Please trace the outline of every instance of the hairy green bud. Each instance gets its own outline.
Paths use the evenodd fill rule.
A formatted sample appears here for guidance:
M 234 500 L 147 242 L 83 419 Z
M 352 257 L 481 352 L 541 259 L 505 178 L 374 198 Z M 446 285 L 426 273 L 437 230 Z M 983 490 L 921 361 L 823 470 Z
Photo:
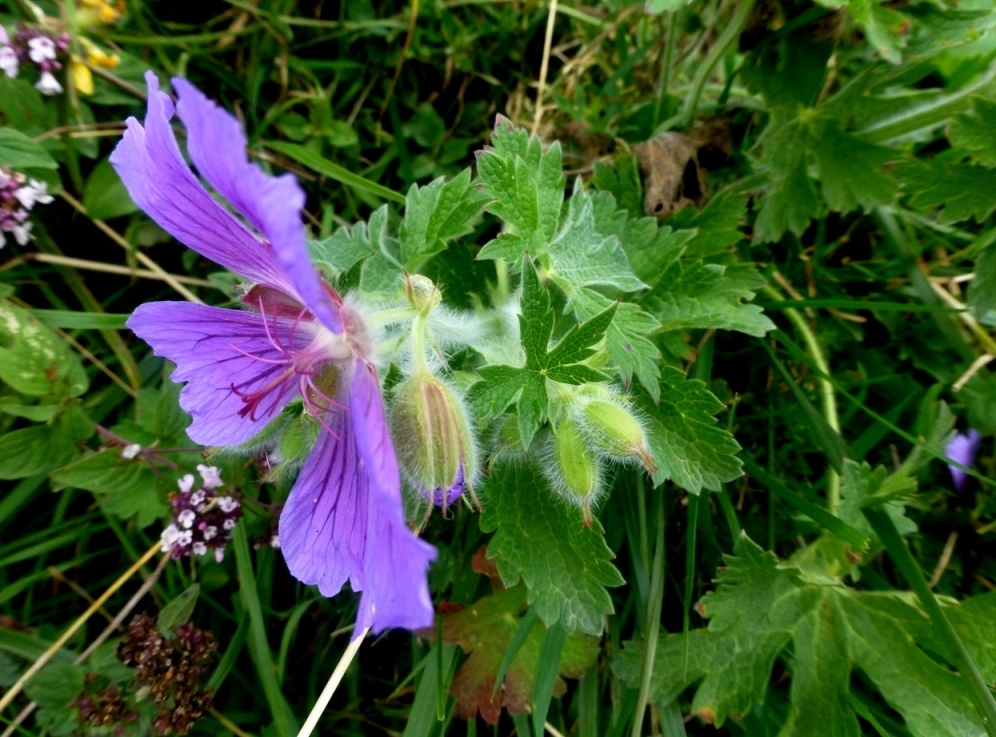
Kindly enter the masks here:
M 429 278 L 418 274 L 408 274 L 405 278 L 404 289 L 406 297 L 413 307 L 421 311 L 433 308 L 441 303 L 442 297 L 440 290 Z
M 463 403 L 448 386 L 429 372 L 419 371 L 397 388 L 390 424 L 399 464 L 403 472 L 422 496 L 437 506 L 445 507 L 454 502 L 472 480 L 476 471 L 476 451 Z
M 582 437 L 577 423 L 573 419 L 567 418 L 561 421 L 554 434 L 553 445 L 553 456 L 555 475 L 553 480 L 565 498 L 581 507 L 584 515 L 584 524 L 589 527 L 592 523 L 591 508 L 602 488 L 602 467 L 601 462 Z
M 643 428 L 629 410 L 620 404 L 606 399 L 595 399 L 583 405 L 580 411 L 581 428 L 586 440 L 603 453 L 618 460 L 638 459 L 650 474 L 656 472 L 656 464 L 649 450 Z
M 492 452 L 488 459 L 487 464 L 489 469 L 493 467 L 495 463 L 506 460 L 524 458 L 528 449 L 524 446 L 523 439 L 517 416 L 507 414 L 499 418 L 493 433 Z

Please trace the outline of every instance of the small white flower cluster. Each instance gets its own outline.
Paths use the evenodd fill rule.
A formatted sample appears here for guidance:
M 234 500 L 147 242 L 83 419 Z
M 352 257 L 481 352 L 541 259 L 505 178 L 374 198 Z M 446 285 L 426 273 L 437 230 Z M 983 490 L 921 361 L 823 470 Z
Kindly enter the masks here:
M 223 561 L 225 544 L 231 539 L 233 529 L 242 512 L 240 503 L 232 497 L 219 495 L 218 490 L 222 485 L 219 468 L 199 464 L 198 469 L 203 483 L 194 491 L 195 477 L 191 474 L 186 475 L 177 482 L 181 493 L 172 495 L 173 521 L 161 534 L 162 551 L 170 553 L 175 559 L 193 554 L 201 556 L 206 554 L 209 549 L 213 549 L 218 562 Z
M 63 67 L 59 57 L 64 57 L 69 47 L 70 37 L 65 33 L 55 36 L 42 30 L 20 26 L 12 39 L 8 35 L 5 29 L 0 25 L 0 70 L 12 79 L 18 76 L 22 66 L 32 65 L 40 76 L 34 86 L 44 95 L 55 95 L 64 91 L 54 74 Z
M 11 233 L 18 244 L 26 245 L 30 236 L 31 223 L 27 221 L 30 210 L 37 204 L 47 204 L 52 202 L 52 196 L 47 193 L 45 184 L 36 180 L 27 181 L 25 175 L 0 166 L 0 249 L 6 244 L 5 233 Z

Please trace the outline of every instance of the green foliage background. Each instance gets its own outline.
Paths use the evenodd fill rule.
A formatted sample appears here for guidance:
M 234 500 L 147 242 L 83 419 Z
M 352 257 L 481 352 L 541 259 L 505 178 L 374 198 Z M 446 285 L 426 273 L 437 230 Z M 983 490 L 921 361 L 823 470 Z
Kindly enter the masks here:
M 86 59 L 82 37 L 120 56 L 118 67 L 94 70 L 94 90 L 44 99 L 26 79 L 0 76 L 0 162 L 47 183 L 57 201 L 35 209 L 33 243 L 3 249 L 0 277 L 0 688 L 10 687 L 103 590 L 155 543 L 168 517 L 167 495 L 205 456 L 188 439 L 169 368 L 123 327 L 128 314 L 145 300 L 176 297 L 175 287 L 145 277 L 161 268 L 210 304 L 229 301 L 235 278 L 174 242 L 133 205 L 107 160 L 128 115 L 143 116 L 144 70 L 186 77 L 244 121 L 252 156 L 268 169 L 294 171 L 309 193 L 306 218 L 314 260 L 339 287 L 386 297 L 398 293 L 403 271 L 431 277 L 451 306 L 478 312 L 507 302 L 518 314 L 449 358 L 453 381 L 465 390 L 487 454 L 495 449 L 494 424 L 511 423 L 528 458 L 489 463 L 479 486 L 482 512 L 463 505 L 428 520 L 422 535 L 440 549 L 430 580 L 441 613 L 436 632 L 392 632 L 364 645 L 321 722 L 320 734 L 477 735 L 606 735 L 996 735 L 996 664 L 996 453 L 996 222 L 996 14 L 991 1 L 606 1 L 594 4 L 441 0 L 418 2 L 127 2 L 114 23 L 95 23 L 86 3 L 0 0 L 0 24 L 46 21 L 74 34 L 73 52 Z M 267 471 L 255 457 L 211 456 L 247 507 L 225 559 L 142 569 L 157 580 L 140 604 L 170 630 L 188 619 L 219 639 L 209 683 L 217 700 L 191 734 L 295 735 L 345 648 L 357 605 L 348 591 L 330 601 L 294 581 L 266 539 L 294 471 Z M 654 471 L 613 464 L 592 525 L 551 490 L 541 449 L 561 421 L 558 391 L 608 381 L 625 388 L 645 428 Z M 104 626 L 97 617 L 76 632 L 0 718 L 13 735 L 110 734 L 110 728 L 79 727 L 70 701 L 89 684 L 131 683 L 110 642 L 74 664 Z M 645 164 L 645 142 L 675 132 L 694 136 L 708 191 L 698 198 L 685 158 Z M 954 491 L 944 452 L 955 430 L 984 438 L 963 492 Z M 696 202 L 660 221 L 644 211 L 650 181 L 668 175 Z M 286 416 L 279 450 L 291 459 L 307 449 L 307 426 Z M 163 451 L 133 463 L 121 461 L 120 439 Z M 112 617 L 140 585 L 136 576 L 106 603 Z M 10 726 L 31 700 L 38 706 L 20 726 Z

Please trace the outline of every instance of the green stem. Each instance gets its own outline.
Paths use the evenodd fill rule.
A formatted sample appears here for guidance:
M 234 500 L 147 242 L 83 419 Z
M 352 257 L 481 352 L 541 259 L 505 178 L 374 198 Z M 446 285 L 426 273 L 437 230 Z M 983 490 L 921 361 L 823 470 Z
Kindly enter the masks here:
M 714 46 L 710 50 L 706 58 L 698 68 L 692 82 L 690 93 L 686 96 L 682 110 L 681 119 L 683 128 L 690 128 L 694 121 L 696 111 L 702 91 L 717 64 L 728 52 L 733 43 L 739 38 L 751 15 L 756 0 L 742 0 L 737 3 L 734 15 Z
M 729 491 L 724 484 L 723 489 L 716 495 L 728 526 L 733 544 L 739 539 L 742 529 L 737 516 L 736 511 L 731 500 Z
M 980 716 L 989 737 L 996 737 L 996 702 L 974 661 L 928 586 L 917 563 L 888 514 L 880 506 L 861 510 L 886 548 L 900 572 L 916 594 L 940 635 L 947 640 L 952 649 L 953 662 L 970 686 Z
M 421 313 L 416 316 L 412 322 L 412 350 L 415 373 L 423 373 L 432 374 L 426 357 L 425 344 L 425 333 L 427 328 L 425 316 Z
M 840 434 L 840 425 L 833 385 L 826 377 L 830 377 L 830 370 L 815 334 L 797 310 L 793 308 L 787 308 L 782 311 L 792 323 L 802 337 L 812 359 L 820 373 L 818 382 L 824 416 L 827 423 L 833 431 Z M 840 500 L 840 478 L 835 469 L 831 468 L 828 471 L 828 487 L 827 492 L 828 510 L 836 516 Z M 764 293 L 774 301 L 781 302 L 785 299 L 776 289 L 769 285 L 764 287 Z
M 509 288 L 509 270 L 507 261 L 503 258 L 495 259 L 495 264 L 497 284 L 497 290 L 498 302 L 503 302 L 508 298 L 510 293 Z
M 646 628 L 646 646 L 641 680 L 632 731 L 632 737 L 641 737 L 643 720 L 650 693 L 650 686 L 656 652 L 656 647 L 659 631 L 663 597 L 664 553 L 664 500 L 658 497 L 656 506 L 658 510 L 655 549 L 647 609 Z
M 374 313 L 367 318 L 367 324 L 379 327 L 384 327 L 390 324 L 412 320 L 417 314 L 416 310 L 410 306 L 401 307 L 389 309 Z

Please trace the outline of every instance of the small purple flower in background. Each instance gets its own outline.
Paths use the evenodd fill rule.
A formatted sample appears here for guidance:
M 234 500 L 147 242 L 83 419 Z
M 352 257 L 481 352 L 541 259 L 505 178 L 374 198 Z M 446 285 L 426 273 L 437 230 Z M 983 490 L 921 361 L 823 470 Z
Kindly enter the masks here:
M 175 560 L 193 554 L 201 556 L 214 549 L 216 561 L 221 562 L 224 557 L 224 546 L 231 540 L 233 528 L 242 514 L 240 503 L 231 497 L 220 495 L 217 489 L 222 485 L 219 469 L 199 464 L 198 469 L 203 482 L 195 492 L 194 487 L 194 475 L 188 474 L 179 480 L 180 494 L 171 496 L 173 522 L 161 533 L 162 551 L 170 553 Z
M 12 39 L 8 37 L 6 29 L 0 28 L 0 69 L 11 78 L 17 77 L 19 73 L 30 66 L 40 75 L 35 87 L 45 95 L 53 95 L 61 93 L 64 89 L 53 74 L 63 68 L 63 61 L 67 56 L 70 38 L 66 33 L 56 35 L 40 29 L 19 26 Z
M 320 279 L 309 261 L 300 215 L 306 196 L 292 176 L 269 177 L 246 159 L 246 142 L 238 122 L 182 78 L 172 81 L 180 97 L 176 110 L 187 129 L 188 154 L 199 172 L 242 217 L 236 217 L 208 193 L 183 159 L 169 122 L 175 109 L 168 95 L 159 91 L 157 77 L 148 72 L 149 102 L 144 127 L 133 117 L 111 160 L 136 203 L 173 237 L 250 281 L 241 300 L 246 309 L 234 310 L 180 302 L 142 304 L 127 325 L 177 367 L 171 379 L 187 383 L 180 395 L 181 406 L 193 417 L 187 433 L 196 442 L 207 445 L 239 445 L 252 439 L 297 396 L 320 424 L 317 442 L 300 472 L 279 520 L 279 541 L 291 573 L 306 584 L 317 584 L 323 595 L 334 596 L 348 579 L 361 598 L 355 634 L 370 626 L 376 633 L 388 627 L 421 628 L 431 625 L 434 615 L 427 583 L 427 568 L 436 555 L 433 547 L 418 539 L 405 524 L 398 467 L 387 426 L 373 356 L 373 341 L 357 308 Z
M 45 184 L 32 179 L 28 181 L 24 175 L 4 167 L 0 167 L 0 249 L 6 244 L 5 233 L 10 233 L 18 244 L 26 246 L 30 237 L 31 223 L 26 221 L 30 211 L 37 204 L 49 204 L 53 198 L 47 193 Z
M 945 451 L 947 457 L 966 467 L 970 467 L 974 461 L 981 438 L 980 432 L 970 428 L 967 434 L 956 434 L 948 444 Z M 967 476 L 965 471 L 953 465 L 948 464 L 954 486 L 957 492 L 963 489 Z
M 18 74 L 19 61 L 17 52 L 10 44 L 9 36 L 4 28 L 0 25 L 0 70 L 11 78 L 16 78 Z

